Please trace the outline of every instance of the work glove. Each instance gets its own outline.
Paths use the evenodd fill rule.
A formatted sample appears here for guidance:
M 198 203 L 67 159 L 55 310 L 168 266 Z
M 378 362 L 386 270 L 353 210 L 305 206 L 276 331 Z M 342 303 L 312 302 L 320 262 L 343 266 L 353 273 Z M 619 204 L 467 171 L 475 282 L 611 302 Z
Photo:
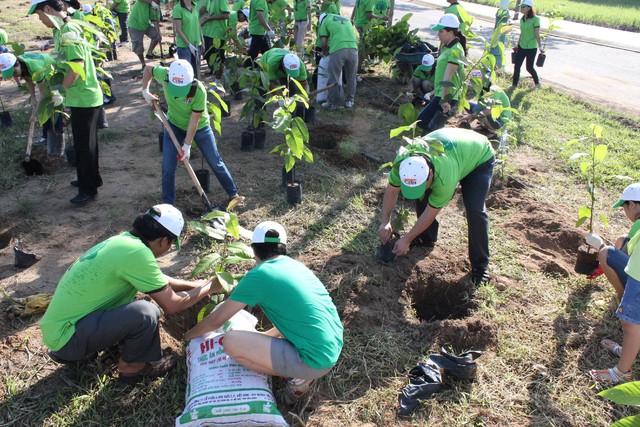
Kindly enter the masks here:
M 186 143 L 182 145 L 182 154 L 178 156 L 178 159 L 182 162 L 186 162 L 189 160 L 190 156 L 191 145 Z
M 40 46 L 40 50 L 44 51 L 45 50 L 49 49 L 53 45 L 52 40 L 45 40 Z
M 596 249 L 600 249 L 600 248 L 604 243 L 603 239 L 598 235 L 594 233 L 586 233 L 585 238 L 586 243 Z
M 198 50 L 194 45 L 190 43 L 188 47 L 191 53 L 194 57 L 197 57 L 197 54 Z
M 157 96 L 151 93 L 148 89 L 144 88 L 141 90 L 143 97 L 145 100 L 149 105 L 153 105 L 154 102 L 159 100 Z
M 429 102 L 431 99 L 431 93 L 426 93 L 423 97 L 423 99 L 427 102 Z
M 56 107 L 62 104 L 64 100 L 63 96 L 59 94 L 55 94 L 52 96 L 52 100 L 54 107 Z
M 159 5 L 153 1 L 151 2 L 151 6 L 154 10 L 158 10 L 159 9 Z
M 266 32 L 267 37 L 272 40 L 275 38 L 275 32 L 272 30 L 270 30 Z

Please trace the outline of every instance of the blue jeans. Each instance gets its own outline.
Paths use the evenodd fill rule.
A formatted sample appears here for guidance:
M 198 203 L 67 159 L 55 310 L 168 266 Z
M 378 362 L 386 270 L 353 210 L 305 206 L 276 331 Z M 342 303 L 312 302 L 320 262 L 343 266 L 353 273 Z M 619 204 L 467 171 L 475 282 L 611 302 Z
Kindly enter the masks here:
M 627 265 L 629 260 L 629 256 L 621 250 L 611 247 L 607 251 L 607 256 L 606 261 L 607 265 L 613 269 L 620 280 L 624 288 L 629 277 L 625 271 L 624 271 Z
M 622 320 L 636 325 L 640 325 L 640 282 L 629 276 L 626 283 L 622 299 L 616 313 L 617 317 Z
M 200 47 L 196 45 L 197 54 L 195 58 L 188 47 L 184 48 L 180 47 L 177 47 L 177 54 L 179 58 L 188 61 L 191 65 L 194 71 L 194 75 L 197 79 L 199 69 L 200 59 Z
M 229 197 L 234 197 L 238 193 L 236 185 L 217 149 L 213 132 L 210 126 L 207 125 L 195 133 L 194 139 L 204 158 Z M 175 201 L 175 170 L 178 162 L 177 157 L 178 153 L 167 131 L 165 129 L 163 144 L 162 179 L 162 193 L 163 202 L 174 205 Z M 170 123 L 170 125 L 179 143 L 182 144 L 187 132 Z
M 489 222 L 485 202 L 490 187 L 495 160 L 495 156 L 477 167 L 460 181 L 468 226 L 468 245 L 469 259 L 472 267 L 486 269 L 489 262 Z M 419 237 L 426 242 L 436 242 L 439 225 L 438 221 L 434 220 L 430 227 L 423 231 Z M 423 199 L 416 199 L 416 211 L 418 218 L 427 207 L 430 190 L 427 190 Z
M 451 108 L 450 113 L 445 114 L 440 105 L 441 97 L 435 96 L 425 107 L 420 113 L 417 118 L 419 121 L 418 126 L 430 132 L 443 128 L 447 121 L 457 108 L 458 104 L 458 100 L 453 100 L 449 101 Z

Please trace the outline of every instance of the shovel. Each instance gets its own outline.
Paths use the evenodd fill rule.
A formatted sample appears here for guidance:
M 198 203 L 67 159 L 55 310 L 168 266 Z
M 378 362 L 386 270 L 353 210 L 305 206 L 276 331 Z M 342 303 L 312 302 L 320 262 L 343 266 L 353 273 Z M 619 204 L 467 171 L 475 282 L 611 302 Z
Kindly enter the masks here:
M 31 151 L 33 140 L 35 121 L 31 121 L 25 157 L 21 164 L 27 175 L 31 176 L 36 175 L 43 175 L 43 167 L 40 162 L 36 160 L 31 158 Z

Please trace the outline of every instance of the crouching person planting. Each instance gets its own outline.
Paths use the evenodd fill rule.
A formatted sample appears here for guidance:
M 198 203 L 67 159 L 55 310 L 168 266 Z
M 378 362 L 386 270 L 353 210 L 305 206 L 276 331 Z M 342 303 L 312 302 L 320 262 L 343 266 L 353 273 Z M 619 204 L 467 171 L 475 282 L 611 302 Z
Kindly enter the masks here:
M 218 328 L 245 307 L 259 305 L 274 326 L 266 332 L 257 332 L 233 330 L 225 335 L 223 343 L 225 353 L 244 366 L 264 374 L 289 378 L 281 399 L 287 404 L 291 404 L 310 389 L 315 380 L 327 374 L 337 361 L 343 346 L 343 328 L 335 306 L 323 284 L 307 267 L 287 256 L 287 234 L 279 223 L 268 221 L 258 225 L 252 235 L 252 246 L 258 265 L 246 274 L 227 300 L 186 334 L 185 338 L 189 340 L 206 334 Z M 223 292 L 221 285 L 215 281 L 214 292 Z

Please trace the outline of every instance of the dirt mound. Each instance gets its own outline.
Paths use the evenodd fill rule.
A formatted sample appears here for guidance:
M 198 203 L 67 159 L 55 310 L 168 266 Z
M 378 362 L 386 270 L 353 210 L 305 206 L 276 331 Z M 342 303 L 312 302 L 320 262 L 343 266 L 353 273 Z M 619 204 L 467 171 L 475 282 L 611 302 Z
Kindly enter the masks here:
M 424 333 L 428 338 L 439 346 L 450 346 L 455 350 L 460 352 L 471 349 L 482 350 L 497 347 L 497 336 L 495 328 L 491 323 L 484 319 L 476 317 L 470 317 L 465 319 L 446 320 L 428 323 L 424 323 Z

